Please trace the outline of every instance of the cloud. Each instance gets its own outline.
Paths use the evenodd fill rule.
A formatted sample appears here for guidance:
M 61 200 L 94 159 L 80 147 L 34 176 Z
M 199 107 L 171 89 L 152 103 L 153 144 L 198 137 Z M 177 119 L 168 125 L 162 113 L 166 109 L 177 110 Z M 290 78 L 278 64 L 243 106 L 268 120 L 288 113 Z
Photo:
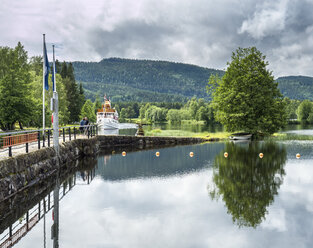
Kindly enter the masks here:
M 122 0 L 88 1 L 76 0 L 61 1 L 51 0 L 46 1 L 32 0 L 18 1 L 2 0 L 0 12 L 0 28 L 1 36 L 0 45 L 15 46 L 19 40 L 23 43 L 31 56 L 41 54 L 42 48 L 42 33 L 46 33 L 49 53 L 51 43 L 57 44 L 56 54 L 58 59 L 63 60 L 98 61 L 105 57 L 122 57 L 129 58 L 165 60 L 196 64 L 202 66 L 220 69 L 225 69 L 233 51 L 239 47 L 245 47 L 256 46 L 266 55 L 275 76 L 304 74 L 313 76 L 311 71 L 313 54 L 312 29 L 313 17 L 311 13 L 313 9 L 313 2 L 309 0 L 298 1 L 294 0 L 264 1 L 252 0 L 196 0 L 192 1 L 184 0 Z
M 246 32 L 254 38 L 257 39 L 261 39 L 266 36 L 272 35 L 276 35 L 280 31 L 284 30 L 285 26 L 286 13 L 287 9 L 287 5 L 288 1 L 286 0 L 282 0 L 277 2 L 268 1 L 264 2 L 262 6 L 257 8 L 256 12 L 254 12 L 253 18 L 248 18 L 250 19 L 244 21 L 241 26 L 239 32 L 241 34 Z

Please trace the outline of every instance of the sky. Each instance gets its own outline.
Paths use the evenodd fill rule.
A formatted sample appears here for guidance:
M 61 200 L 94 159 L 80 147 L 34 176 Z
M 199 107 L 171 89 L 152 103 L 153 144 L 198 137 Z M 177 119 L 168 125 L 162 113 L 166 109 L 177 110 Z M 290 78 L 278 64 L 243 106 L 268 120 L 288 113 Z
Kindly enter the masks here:
M 45 33 L 49 56 L 51 61 L 52 44 L 56 44 L 56 58 L 62 61 L 99 61 L 104 58 L 115 57 L 139 59 L 163 60 L 193 64 L 214 69 L 226 69 L 232 53 L 239 47 L 248 47 L 255 46 L 265 55 L 269 64 L 268 69 L 272 71 L 275 77 L 293 75 L 313 76 L 313 0 L 157 0 L 66 0 L 62 1 L 52 0 L 0 0 L 0 46 L 14 47 L 19 40 L 28 52 L 29 56 L 42 55 L 42 34 Z

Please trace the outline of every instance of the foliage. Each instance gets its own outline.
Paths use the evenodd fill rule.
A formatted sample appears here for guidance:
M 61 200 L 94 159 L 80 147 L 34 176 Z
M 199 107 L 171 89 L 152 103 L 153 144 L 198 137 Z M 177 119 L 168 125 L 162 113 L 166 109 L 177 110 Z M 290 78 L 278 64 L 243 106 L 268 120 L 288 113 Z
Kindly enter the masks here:
M 290 76 L 286 77 L 281 77 L 276 80 L 278 83 L 278 87 L 283 95 L 291 99 L 303 100 L 307 99 L 312 101 L 313 99 L 313 78 L 311 77 L 297 76 Z
M 6 47 L 0 47 L 0 122 L 0 126 L 2 130 L 13 130 L 15 126 L 15 122 L 19 122 L 21 126 L 31 120 L 34 103 L 30 96 L 30 68 L 27 59 L 27 53 L 19 41 L 17 45 L 14 49 Z
M 102 106 L 102 104 L 99 96 L 97 94 L 96 99 L 94 103 L 94 110 L 96 114 L 99 108 L 100 110 Z
M 80 119 L 84 119 L 82 118 L 86 117 L 88 118 L 90 122 L 96 122 L 96 115 L 94 111 L 94 105 L 91 101 L 91 100 L 88 99 L 84 104 L 81 110 L 80 117 Z
M 166 117 L 168 110 L 164 108 L 162 108 L 152 105 L 145 111 L 145 118 L 146 120 L 154 123 L 157 122 L 162 122 L 166 121 Z
M 301 103 L 298 107 L 297 112 L 298 120 L 302 122 L 310 122 L 312 118 L 312 116 L 310 117 L 311 112 L 313 115 L 313 104 L 309 100 L 305 100 L 301 102 Z
M 286 121 L 286 117 L 285 106 L 282 100 L 282 96 L 277 87 L 272 75 L 265 67 L 269 64 L 263 60 L 266 58 L 254 47 L 250 48 L 238 48 L 236 52 L 232 56 L 232 61 L 228 65 L 227 71 L 221 80 L 214 76 L 210 77 L 208 90 L 213 93 L 213 106 L 216 111 L 215 114 L 216 119 L 220 122 L 230 131 L 242 130 L 256 134 L 260 132 L 267 134 L 273 133 L 285 125 Z
M 213 177 L 214 187 L 208 189 L 212 198 L 218 198 L 221 196 L 230 214 L 232 215 L 233 221 L 240 226 L 257 227 L 265 218 L 267 212 L 267 208 L 274 200 L 274 196 L 278 194 L 278 190 L 283 181 L 283 176 L 285 175 L 284 166 L 286 162 L 287 154 L 285 148 L 276 144 L 271 142 L 265 143 L 252 142 L 245 146 L 227 142 L 225 150 L 215 157 L 214 164 Z M 265 153 L 262 159 L 258 156 L 260 152 Z M 228 158 L 224 158 L 224 151 L 229 154 Z
M 70 114 L 69 118 L 69 122 L 73 123 L 79 121 L 79 116 L 84 102 L 82 98 L 77 84 L 75 80 L 74 74 L 74 70 L 72 65 L 70 62 L 68 65 L 64 62 L 63 62 L 61 70 L 61 76 L 67 92 L 67 101 L 69 102 L 68 109 Z
M 287 119 L 292 120 L 297 119 L 297 109 L 301 102 L 302 101 L 296 100 L 292 100 L 286 97 L 283 100 L 283 101 L 286 106 Z
M 113 58 L 108 59 L 104 59 L 98 63 L 94 62 L 72 62 L 75 69 L 75 75 L 77 80 L 83 82 L 86 90 L 91 95 L 87 96 L 93 99 L 97 91 L 105 92 L 111 96 L 114 102 L 121 101 L 143 101 L 147 102 L 164 101 L 168 102 L 183 101 L 194 96 L 201 97 L 209 99 L 205 91 L 205 87 L 207 80 L 212 73 L 222 75 L 224 71 L 204 68 L 192 65 L 162 61 L 140 60 L 136 60 Z

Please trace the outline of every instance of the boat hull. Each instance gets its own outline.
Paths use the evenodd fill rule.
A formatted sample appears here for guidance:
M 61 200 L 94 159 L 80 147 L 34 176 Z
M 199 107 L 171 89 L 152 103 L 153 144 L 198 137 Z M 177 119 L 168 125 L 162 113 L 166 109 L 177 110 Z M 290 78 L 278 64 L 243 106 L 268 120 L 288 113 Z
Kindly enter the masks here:
M 229 137 L 231 141 L 232 140 L 251 140 L 252 136 L 252 134 L 249 134 L 245 135 L 233 135 Z
M 117 120 L 111 119 L 104 119 L 97 122 L 97 123 L 99 130 L 108 130 L 119 129 L 119 122 Z

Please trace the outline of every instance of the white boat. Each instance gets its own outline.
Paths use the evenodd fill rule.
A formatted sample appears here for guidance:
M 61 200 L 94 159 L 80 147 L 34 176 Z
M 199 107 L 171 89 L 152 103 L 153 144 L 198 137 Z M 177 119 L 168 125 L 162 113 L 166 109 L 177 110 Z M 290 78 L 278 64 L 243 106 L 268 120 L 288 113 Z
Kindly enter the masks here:
M 104 130 L 109 130 L 118 129 L 119 127 L 118 114 L 116 110 L 114 110 L 116 109 L 111 107 L 111 101 L 104 96 L 104 105 L 103 103 L 101 109 L 98 109 L 97 114 L 97 124 L 100 132 Z
M 231 140 L 250 140 L 252 138 L 252 134 L 248 133 L 236 133 L 232 134 L 229 138 Z

